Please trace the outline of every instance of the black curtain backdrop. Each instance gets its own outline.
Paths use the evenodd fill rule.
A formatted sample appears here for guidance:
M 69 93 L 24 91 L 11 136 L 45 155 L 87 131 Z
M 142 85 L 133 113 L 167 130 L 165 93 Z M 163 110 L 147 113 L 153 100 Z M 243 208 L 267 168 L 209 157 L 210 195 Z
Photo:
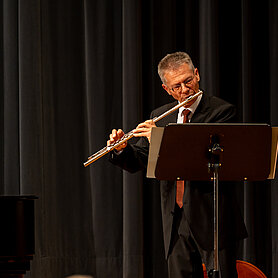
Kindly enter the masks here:
M 167 266 L 164 260 L 160 208 L 159 188 L 157 182 L 145 178 L 144 173 L 128 174 L 113 166 L 104 157 L 85 169 L 83 163 L 87 157 L 104 146 L 112 128 L 122 128 L 126 131 L 133 129 L 138 123 L 149 118 L 151 110 L 172 100 L 163 90 L 156 70 L 159 60 L 168 53 L 180 50 L 190 54 L 201 75 L 201 88 L 211 95 L 219 96 L 237 106 L 240 121 L 251 123 L 267 123 L 273 126 L 278 126 L 278 43 L 278 0 L 268 0 L 261 2 L 246 0 L 241 1 L 199 0 L 82 0 L 1 0 L 0 59 L 1 112 L 0 117 L 1 138 L 0 193 L 6 195 L 31 194 L 37 195 L 35 220 L 36 254 L 26 277 L 39 278 L 60 278 L 74 273 L 91 274 L 96 278 L 167 277 Z M 269 277 L 278 278 L 278 179 L 271 181 L 247 183 L 238 187 L 239 198 L 249 234 L 241 246 L 239 258 L 255 264 Z

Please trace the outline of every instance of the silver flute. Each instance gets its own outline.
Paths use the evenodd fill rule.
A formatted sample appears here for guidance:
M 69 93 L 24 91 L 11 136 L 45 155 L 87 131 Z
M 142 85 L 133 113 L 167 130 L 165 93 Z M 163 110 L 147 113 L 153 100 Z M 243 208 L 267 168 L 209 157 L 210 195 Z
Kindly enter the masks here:
M 103 148 L 97 152 L 90 156 L 89 156 L 87 161 L 83 163 L 85 167 L 86 167 L 100 158 L 116 148 L 130 139 L 134 137 L 133 130 L 125 134 L 118 140 L 110 145 Z M 203 93 L 200 89 L 198 92 L 193 95 L 189 97 L 184 101 L 180 103 L 172 108 L 168 110 L 159 116 L 152 119 L 153 122 L 155 123 L 162 119 L 163 118 L 171 114 L 175 111 L 181 107 L 185 105 L 194 99 L 195 99 Z

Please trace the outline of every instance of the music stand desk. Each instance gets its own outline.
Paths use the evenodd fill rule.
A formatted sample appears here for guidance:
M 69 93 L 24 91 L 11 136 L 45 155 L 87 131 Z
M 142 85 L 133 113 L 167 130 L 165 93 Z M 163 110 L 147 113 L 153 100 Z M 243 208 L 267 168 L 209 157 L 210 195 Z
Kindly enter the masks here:
M 266 124 L 230 124 L 216 123 L 212 124 L 190 123 L 184 124 L 170 124 L 163 128 L 156 127 L 152 129 L 147 172 L 147 177 L 162 180 L 171 180 L 208 181 L 212 180 L 214 183 L 214 268 L 210 273 L 210 277 L 219 278 L 218 253 L 218 181 L 258 181 L 267 179 L 270 175 L 271 159 L 271 147 L 272 131 L 270 126 Z

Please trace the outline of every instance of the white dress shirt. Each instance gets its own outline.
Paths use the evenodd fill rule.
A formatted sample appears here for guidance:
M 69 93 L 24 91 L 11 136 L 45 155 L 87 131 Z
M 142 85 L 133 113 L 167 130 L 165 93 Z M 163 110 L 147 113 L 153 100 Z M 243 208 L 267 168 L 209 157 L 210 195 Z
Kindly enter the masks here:
M 202 93 L 201 95 L 199 95 L 195 102 L 189 107 L 188 108 L 182 107 L 180 107 L 178 112 L 177 123 L 183 123 L 183 117 L 184 119 L 183 111 L 186 109 L 190 110 L 190 114 L 188 116 L 188 122 L 190 122 L 192 117 L 200 102 L 202 97 Z

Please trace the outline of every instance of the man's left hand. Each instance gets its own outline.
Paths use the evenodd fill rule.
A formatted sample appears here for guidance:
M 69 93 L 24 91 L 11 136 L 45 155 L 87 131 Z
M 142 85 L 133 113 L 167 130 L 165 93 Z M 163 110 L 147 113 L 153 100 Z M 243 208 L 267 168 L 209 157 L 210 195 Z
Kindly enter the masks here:
M 148 120 L 144 122 L 139 124 L 133 131 L 134 137 L 147 137 L 147 138 L 150 143 L 151 131 L 152 127 L 156 127 L 155 122 L 154 124 L 153 120 Z

